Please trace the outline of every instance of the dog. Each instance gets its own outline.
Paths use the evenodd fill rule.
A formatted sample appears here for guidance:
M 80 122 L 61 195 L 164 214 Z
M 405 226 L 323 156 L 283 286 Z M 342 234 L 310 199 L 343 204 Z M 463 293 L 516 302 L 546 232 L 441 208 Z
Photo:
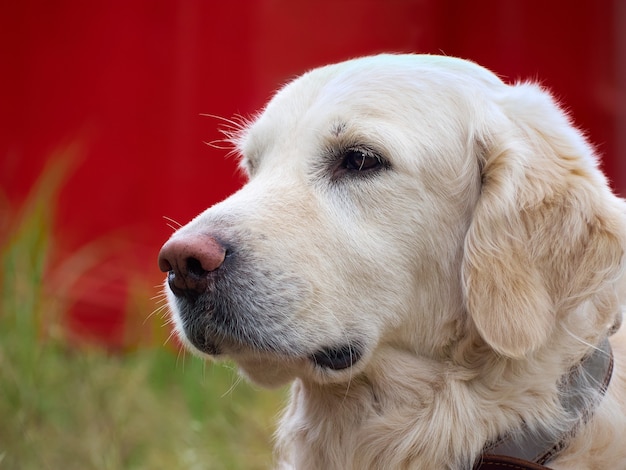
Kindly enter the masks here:
M 178 229 L 160 250 L 159 259 L 175 329 L 187 347 L 204 357 L 232 359 L 249 380 L 269 388 L 292 382 L 289 401 L 276 433 L 276 467 L 286 469 L 432 469 L 511 468 L 626 469 L 626 336 L 619 328 L 626 297 L 626 203 L 611 191 L 592 147 L 547 90 L 532 82 L 505 83 L 493 73 L 470 61 L 442 56 L 385 53 L 313 69 L 280 88 L 260 114 L 225 133 L 239 153 L 248 181 L 240 190 Z

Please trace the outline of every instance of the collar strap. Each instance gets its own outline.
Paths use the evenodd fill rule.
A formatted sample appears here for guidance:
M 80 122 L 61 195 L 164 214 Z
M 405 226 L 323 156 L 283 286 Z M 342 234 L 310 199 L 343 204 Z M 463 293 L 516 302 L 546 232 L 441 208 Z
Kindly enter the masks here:
M 541 468 L 546 463 L 551 460 L 565 448 L 569 440 L 575 433 L 580 423 L 588 421 L 600 400 L 604 395 L 610 382 L 613 368 L 613 354 L 607 337 L 562 379 L 560 386 L 561 392 L 561 404 L 566 412 L 570 422 L 574 423 L 571 428 L 556 436 L 547 430 L 543 429 L 532 430 L 525 427 L 518 432 L 508 434 L 486 446 L 481 457 L 474 470 L 482 469 L 503 468 L 500 463 L 512 459 L 519 463 L 526 461 L 529 466 L 516 468 L 526 468 L 530 469 Z M 599 391 L 596 399 L 589 401 L 589 388 Z
M 474 468 L 474 470 L 480 469 L 481 470 L 550 470 L 549 468 L 543 465 L 507 456 L 483 455 L 479 463 Z

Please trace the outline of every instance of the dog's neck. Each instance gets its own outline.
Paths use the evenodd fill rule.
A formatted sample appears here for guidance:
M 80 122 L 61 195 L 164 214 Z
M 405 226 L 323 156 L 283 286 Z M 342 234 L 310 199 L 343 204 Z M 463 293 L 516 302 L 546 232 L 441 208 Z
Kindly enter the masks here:
M 494 455 L 511 457 L 543 465 L 552 459 L 566 447 L 569 440 L 575 433 L 577 428 L 591 417 L 600 397 L 606 392 L 612 375 L 613 367 L 613 356 L 608 337 L 567 374 L 562 379 L 560 385 L 561 406 L 566 412 L 568 426 L 556 436 L 554 431 L 540 428 L 533 429 L 525 428 L 522 432 L 508 433 L 485 447 L 484 455 Z M 597 390 L 590 400 L 589 390 Z
M 592 407 L 587 395 L 602 396 L 600 388 L 611 374 L 607 372 L 611 362 L 608 341 L 568 373 L 560 383 L 544 381 L 540 388 L 530 388 L 529 384 L 538 383 L 530 374 L 544 379 L 550 368 L 557 367 L 552 363 L 535 364 L 521 374 L 502 361 L 488 364 L 478 372 L 434 361 L 416 360 L 414 356 L 393 351 L 387 356 L 381 353 L 379 361 L 367 373 L 353 379 L 349 385 L 323 385 L 297 380 L 293 387 L 291 401 L 277 435 L 279 458 L 285 462 L 281 468 L 315 469 L 354 468 L 470 468 L 473 461 L 496 436 L 507 436 L 489 448 L 489 452 L 504 452 L 505 445 L 518 446 L 536 453 L 532 445 L 509 436 L 524 436 L 523 423 L 535 423 L 527 441 L 534 443 L 550 434 L 549 442 L 558 443 L 572 425 L 548 427 L 540 434 L 532 434 L 541 427 L 536 423 L 552 423 L 555 418 L 571 419 L 571 423 L 579 422 Z M 502 402 L 503 390 L 497 389 L 503 384 L 510 385 L 515 375 L 522 377 L 517 385 L 506 390 L 507 398 Z M 546 409 L 545 402 L 552 403 L 562 397 L 562 410 Z M 535 414 L 536 409 L 548 410 L 544 416 Z M 458 449 L 467 449 L 468 455 L 458 455 Z M 536 400 L 543 401 L 544 407 L 533 406 Z M 502 381 L 496 378 L 506 374 L 512 375 Z M 590 388 L 599 389 L 598 393 L 590 392 Z M 402 461 L 396 461 L 400 455 L 406 458 Z

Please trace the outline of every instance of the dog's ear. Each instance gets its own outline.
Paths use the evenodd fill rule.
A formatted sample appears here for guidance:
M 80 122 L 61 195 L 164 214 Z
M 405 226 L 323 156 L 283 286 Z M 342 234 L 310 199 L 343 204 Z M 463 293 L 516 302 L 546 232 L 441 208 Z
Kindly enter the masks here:
M 497 106 L 498 112 L 481 139 L 482 190 L 465 241 L 463 265 L 463 282 L 467 310 L 481 336 L 493 349 L 506 356 L 521 357 L 545 344 L 557 327 L 570 328 L 570 322 L 560 323 L 573 313 L 575 318 L 571 323 L 578 326 L 573 334 L 599 334 L 617 312 L 616 283 L 622 269 L 626 233 L 624 203 L 613 195 L 597 165 L 592 149 L 546 92 L 531 83 L 509 86 Z

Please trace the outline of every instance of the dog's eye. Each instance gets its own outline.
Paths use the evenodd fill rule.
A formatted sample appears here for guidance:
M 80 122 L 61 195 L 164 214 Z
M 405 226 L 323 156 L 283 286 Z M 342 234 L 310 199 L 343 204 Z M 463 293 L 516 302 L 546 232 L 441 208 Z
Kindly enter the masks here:
M 383 164 L 382 158 L 369 150 L 357 149 L 349 149 L 344 153 L 342 165 L 345 170 L 362 172 L 376 169 L 382 166 Z
M 390 163 L 376 151 L 366 146 L 355 146 L 353 147 L 346 147 L 337 151 L 330 151 L 329 154 L 334 161 L 332 168 L 331 181 L 337 181 L 345 177 L 357 177 L 374 176 L 382 170 L 391 169 Z

